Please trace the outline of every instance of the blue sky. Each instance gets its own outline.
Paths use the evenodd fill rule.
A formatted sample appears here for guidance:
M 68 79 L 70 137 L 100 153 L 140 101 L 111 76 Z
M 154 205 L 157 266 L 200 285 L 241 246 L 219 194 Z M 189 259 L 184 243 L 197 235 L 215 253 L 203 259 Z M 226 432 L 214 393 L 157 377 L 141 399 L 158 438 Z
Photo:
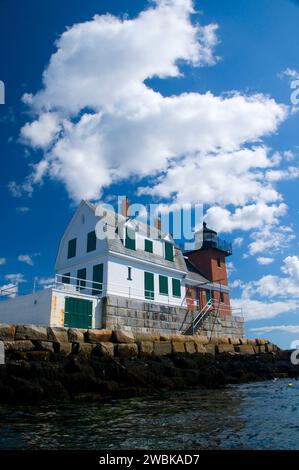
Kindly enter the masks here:
M 209 224 L 235 242 L 230 275 L 235 305 L 243 308 L 247 317 L 247 333 L 251 336 L 265 336 L 286 347 L 299 335 L 298 305 L 299 289 L 298 226 L 298 113 L 290 100 L 292 80 L 299 78 L 298 34 L 299 2 L 280 0 L 196 0 L 192 14 L 189 0 L 161 0 L 158 5 L 144 1 L 52 0 L 48 2 L 0 0 L 0 35 L 1 53 L 0 78 L 6 85 L 6 104 L 0 106 L 0 147 L 2 163 L 0 176 L 1 218 L 0 286 L 19 278 L 21 291 L 29 291 L 35 276 L 44 279 L 52 277 L 55 257 L 60 237 L 81 197 L 106 200 L 112 194 L 128 194 L 132 201 L 187 202 L 204 202 Z M 59 56 L 48 65 L 57 48 L 61 51 Z M 56 43 L 68 27 L 70 34 Z M 100 17 L 94 24 L 91 20 L 96 13 Z

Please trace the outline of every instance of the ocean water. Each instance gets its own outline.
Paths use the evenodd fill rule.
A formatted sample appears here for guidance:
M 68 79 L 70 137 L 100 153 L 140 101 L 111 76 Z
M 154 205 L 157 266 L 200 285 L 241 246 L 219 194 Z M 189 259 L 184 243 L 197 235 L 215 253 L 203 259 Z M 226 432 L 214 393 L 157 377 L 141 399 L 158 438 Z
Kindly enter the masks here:
M 220 390 L 191 390 L 165 393 L 141 398 L 113 400 L 105 403 L 96 403 L 54 404 L 38 406 L 8 406 L 0 405 L 0 449 L 134 449 L 295 449 L 299 449 L 299 382 L 293 380 L 293 387 L 288 387 L 290 379 L 273 382 L 262 382 L 228 387 Z

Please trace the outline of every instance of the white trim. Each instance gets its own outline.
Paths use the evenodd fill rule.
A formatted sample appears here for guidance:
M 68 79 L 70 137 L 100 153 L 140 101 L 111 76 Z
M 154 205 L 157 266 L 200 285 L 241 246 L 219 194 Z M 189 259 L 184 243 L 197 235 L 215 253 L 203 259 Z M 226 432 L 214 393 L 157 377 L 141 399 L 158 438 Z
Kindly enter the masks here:
M 158 267 L 166 270 L 183 274 L 185 277 L 186 273 L 187 272 L 174 268 L 173 268 L 163 265 L 157 263 L 131 256 L 121 253 L 110 250 L 109 249 L 108 253 L 114 256 L 119 257 L 136 261 L 142 264 L 145 264 Z

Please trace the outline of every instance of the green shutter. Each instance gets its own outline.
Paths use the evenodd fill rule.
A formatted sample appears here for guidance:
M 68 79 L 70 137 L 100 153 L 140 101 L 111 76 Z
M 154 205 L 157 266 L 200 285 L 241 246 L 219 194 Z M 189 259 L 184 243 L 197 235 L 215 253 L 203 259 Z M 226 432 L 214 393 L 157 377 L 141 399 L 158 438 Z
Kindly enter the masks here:
M 71 273 L 66 273 L 62 275 L 62 280 L 60 281 L 64 284 L 70 284 L 70 279 Z
M 145 239 L 144 242 L 144 249 L 146 252 L 153 253 L 153 242 L 151 240 Z
M 93 232 L 89 232 L 87 236 L 87 252 L 90 252 L 96 250 L 96 240 L 97 240 L 95 231 L 91 231 Z
M 145 297 L 146 299 L 153 300 L 154 298 L 154 273 L 144 272 L 144 281 Z
M 80 290 L 86 287 L 86 268 L 82 268 L 77 271 L 77 284 L 78 290 Z
M 93 286 L 92 295 L 100 295 L 102 294 L 103 282 L 103 264 L 98 264 L 93 267 Z M 101 284 L 96 284 L 99 283 Z
M 164 295 L 168 295 L 168 278 L 165 276 L 161 276 L 160 274 L 159 279 L 159 293 Z
M 173 277 L 172 282 L 172 295 L 175 297 L 181 297 L 181 283 L 179 279 L 174 279 Z
M 68 245 L 68 259 L 76 256 L 76 245 L 77 239 L 75 238 L 71 240 L 69 240 Z
M 65 297 L 65 307 L 64 326 L 74 328 L 92 328 L 92 301 L 70 297 Z
M 174 260 L 173 253 L 173 247 L 172 243 L 165 241 L 165 259 L 169 261 L 173 261 Z
M 135 242 L 135 231 L 132 229 L 128 227 L 126 227 L 126 231 L 125 246 L 127 248 L 134 250 L 136 249 Z

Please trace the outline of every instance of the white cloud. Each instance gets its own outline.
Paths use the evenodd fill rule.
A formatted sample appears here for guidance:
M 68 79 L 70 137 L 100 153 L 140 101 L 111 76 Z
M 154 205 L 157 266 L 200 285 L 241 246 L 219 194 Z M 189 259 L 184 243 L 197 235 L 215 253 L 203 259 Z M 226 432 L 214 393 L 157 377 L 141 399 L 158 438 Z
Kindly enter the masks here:
M 18 206 L 17 208 L 16 206 L 16 211 L 20 213 L 26 213 L 30 211 L 30 208 L 26 206 Z
M 268 265 L 274 262 L 274 258 L 268 257 L 258 257 L 257 260 L 258 263 L 262 265 Z
M 242 237 L 238 237 L 234 239 L 233 244 L 238 247 L 242 246 L 243 242 L 244 242 L 244 238 Z
M 9 281 L 11 281 L 11 283 L 15 284 L 27 282 L 24 278 L 24 275 L 21 273 L 16 273 L 12 274 L 9 274 L 5 275 L 5 279 Z
M 250 236 L 253 241 L 249 245 L 249 251 L 251 255 L 255 255 L 259 253 L 267 253 L 280 252 L 287 248 L 292 240 L 294 240 L 295 236 L 291 227 L 281 225 L 277 225 L 278 223 L 278 219 L 275 220 L 274 226 L 270 224 L 260 227 L 257 231 L 253 232 Z
M 268 205 L 263 202 L 256 202 L 258 203 L 242 206 L 244 207 L 238 207 L 234 212 L 230 212 L 228 209 L 217 206 L 214 206 L 207 210 L 206 220 L 209 225 L 219 231 L 228 232 L 228 233 L 238 229 L 241 230 L 248 230 L 261 227 L 261 226 L 277 224 L 281 216 L 285 215 L 287 211 L 287 207 L 285 203 Z
M 28 255 L 29 254 L 25 254 L 23 255 L 19 255 L 18 257 L 18 261 L 23 262 L 29 265 L 29 266 L 33 266 L 34 264 L 33 259 L 32 261 L 32 256 Z
M 285 313 L 295 312 L 299 306 L 299 301 L 292 300 L 278 301 L 266 301 L 256 300 L 249 298 L 243 297 L 245 298 L 233 299 L 231 301 L 232 307 L 235 309 L 242 309 L 243 314 L 246 321 L 258 320 L 272 318 Z
M 286 170 L 270 170 L 266 172 L 265 176 L 266 180 L 273 182 L 285 180 L 289 180 L 298 178 L 299 176 L 299 168 L 297 167 L 291 166 Z
M 157 0 L 155 8 L 149 8 L 133 19 L 121 19 L 110 15 L 96 16 L 93 20 L 72 26 L 58 40 L 57 49 L 43 75 L 43 88 L 35 96 L 26 94 L 23 99 L 38 116 L 34 123 L 27 123 L 20 134 L 34 147 L 44 146 L 44 172 L 36 178 L 37 167 L 29 178 L 29 182 L 40 181 L 46 175 L 64 183 L 71 197 L 77 201 L 82 198 L 96 199 L 100 197 L 102 188 L 129 177 L 160 176 L 155 194 L 168 197 L 172 192 L 180 202 L 202 201 L 211 203 L 243 205 L 253 200 L 278 201 L 279 195 L 270 183 L 265 183 L 255 169 L 266 169 L 273 164 L 264 148 L 240 149 L 244 143 L 256 143 L 265 135 L 275 132 L 288 113 L 286 108 L 265 95 L 243 96 L 237 92 L 217 97 L 211 93 L 184 93 L 180 95 L 163 96 L 144 82 L 150 78 L 181 77 L 179 65 L 182 61 L 192 66 L 213 65 L 216 61 L 214 50 L 218 40 L 216 35 L 217 24 L 203 26 L 192 24 L 190 17 L 194 11 L 190 0 Z
M 275 331 L 279 331 L 291 333 L 299 333 L 299 325 L 277 325 L 273 326 L 269 325 L 269 326 L 255 328 L 251 328 L 250 331 L 260 333 L 270 333 Z
M 6 264 L 6 258 L 2 257 L 0 257 L 0 266 Z
M 288 68 L 281 72 L 280 76 L 286 76 L 294 80 L 299 79 L 299 72 L 297 70 L 290 68 Z
M 40 277 L 41 278 L 36 278 L 36 282 L 40 285 L 43 286 L 44 289 L 46 289 L 50 287 L 54 286 L 55 282 L 55 278 L 54 277 L 50 277 L 46 278 Z
M 18 290 L 18 285 L 17 285 L 10 283 L 8 284 L 7 284 L 0 286 L 0 296 L 5 299 L 10 298 L 14 298 L 17 296 Z

